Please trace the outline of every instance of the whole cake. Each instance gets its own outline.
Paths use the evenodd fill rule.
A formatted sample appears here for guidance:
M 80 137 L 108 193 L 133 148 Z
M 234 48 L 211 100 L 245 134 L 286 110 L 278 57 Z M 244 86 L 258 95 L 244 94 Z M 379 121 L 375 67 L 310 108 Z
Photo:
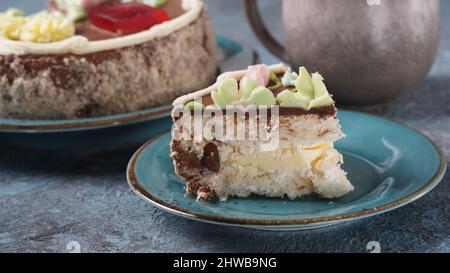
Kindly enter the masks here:
M 172 133 L 171 154 L 177 175 L 187 182 L 186 191 L 197 195 L 198 200 L 206 200 L 216 196 L 223 201 L 227 200 L 230 196 L 247 197 L 251 194 L 272 197 L 286 197 L 293 199 L 312 194 L 325 198 L 336 198 L 346 194 L 354 189 L 340 165 L 343 161 L 342 155 L 333 147 L 333 143 L 344 136 L 337 118 L 334 102 L 325 85 L 322 76 L 318 73 L 310 74 L 303 66 L 297 73 L 282 65 L 255 65 L 246 70 L 225 73 L 218 77 L 217 83 L 208 88 L 179 98 L 175 100 L 172 115 L 175 125 Z M 255 132 L 266 137 L 255 137 Z
M 171 103 L 176 97 L 205 87 L 213 83 L 217 74 L 218 56 L 214 33 L 202 0 L 119 1 L 115 0 L 52 0 L 48 11 L 26 16 L 20 10 L 12 9 L 0 14 L 0 118 L 41 119 L 71 119 L 123 113 Z

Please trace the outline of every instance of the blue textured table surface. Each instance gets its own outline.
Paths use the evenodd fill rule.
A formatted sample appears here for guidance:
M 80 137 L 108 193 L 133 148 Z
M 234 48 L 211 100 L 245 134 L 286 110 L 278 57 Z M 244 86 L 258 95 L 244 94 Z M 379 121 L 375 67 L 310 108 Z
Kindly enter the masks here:
M 194 222 L 163 212 L 144 202 L 129 189 L 125 175 L 126 164 L 136 148 L 90 155 L 84 153 L 68 155 L 7 150 L 0 148 L 0 252 L 65 252 L 69 241 L 79 241 L 82 252 L 338 252 L 365 252 L 368 241 L 379 241 L 382 252 L 450 252 L 450 174 L 446 175 L 443 181 L 434 191 L 412 204 L 397 210 L 367 219 L 318 230 L 298 232 L 266 232 L 216 226 Z M 442 8 L 442 41 L 436 61 L 428 77 L 420 86 L 405 94 L 391 105 L 359 109 L 402 122 L 427 134 L 439 143 L 450 159 L 450 1 L 444 1 Z M 219 33 L 255 47 L 261 54 L 264 61 L 268 63 L 280 62 L 261 47 L 246 23 L 239 0 L 208 0 L 210 14 Z M 30 11 L 39 10 L 44 4 L 44 0 L 1 0 L 0 11 L 12 5 Z M 261 1 L 261 8 L 271 22 L 276 22 L 280 12 L 276 1 Z M 275 31 L 280 29 L 280 23 L 274 23 L 270 26 Z

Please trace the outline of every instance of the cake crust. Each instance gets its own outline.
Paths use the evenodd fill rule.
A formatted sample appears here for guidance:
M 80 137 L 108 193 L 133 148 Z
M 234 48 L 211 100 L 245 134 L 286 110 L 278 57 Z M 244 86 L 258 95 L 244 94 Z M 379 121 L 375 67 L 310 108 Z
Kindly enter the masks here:
M 302 150 L 292 151 L 292 147 L 302 147 L 315 150 L 314 146 L 319 143 L 330 143 L 344 137 L 336 120 L 335 115 L 323 117 L 317 114 L 301 115 L 280 116 L 279 126 L 278 130 L 280 135 L 279 150 L 277 157 L 264 159 L 265 154 L 259 152 L 258 145 L 249 141 L 225 141 L 215 140 L 209 141 L 205 139 L 200 141 L 179 139 L 173 139 L 171 143 L 171 154 L 176 174 L 186 181 L 186 191 L 197 196 L 197 200 L 209 200 L 215 197 L 225 200 L 230 196 L 246 197 L 253 193 L 274 197 L 288 197 L 293 199 L 314 193 L 327 198 L 337 197 L 353 189 L 345 177 L 345 173 L 338 167 L 331 172 L 319 166 L 327 166 L 331 167 L 338 166 L 343 158 L 336 152 L 332 146 L 321 149 L 312 152 L 314 157 L 308 165 L 304 167 L 299 166 L 299 170 L 290 174 L 286 180 L 291 188 L 281 188 L 275 191 L 271 191 L 271 184 L 277 185 L 274 180 L 264 179 L 272 176 L 277 177 L 278 181 L 283 181 L 283 170 L 279 171 L 275 169 L 268 172 L 263 172 L 260 166 L 256 165 L 243 168 L 238 161 L 229 158 L 244 155 L 254 156 L 256 155 L 263 156 L 263 161 L 272 162 L 282 160 L 285 155 L 294 157 L 301 156 Z M 261 189 L 255 190 L 258 184 L 254 185 L 249 184 L 244 188 L 228 188 L 228 179 L 243 181 L 248 177 L 239 174 L 249 172 L 255 177 L 259 176 L 264 185 Z M 332 178 L 341 186 L 335 188 L 325 176 L 336 176 Z M 316 186 L 312 183 L 321 180 L 326 181 L 322 183 L 318 182 Z M 300 174 L 308 180 L 300 180 Z M 211 121 L 206 119 L 202 122 L 206 124 Z M 287 162 L 294 160 L 287 157 Z M 314 170 L 309 173 L 306 169 Z M 251 164 L 247 161 L 244 165 Z

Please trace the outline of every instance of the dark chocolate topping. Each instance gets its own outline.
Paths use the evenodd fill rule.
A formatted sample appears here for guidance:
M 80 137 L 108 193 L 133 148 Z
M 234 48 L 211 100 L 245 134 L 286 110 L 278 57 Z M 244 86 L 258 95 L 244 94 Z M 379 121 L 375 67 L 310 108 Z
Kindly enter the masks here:
M 174 153 L 173 156 L 174 160 L 180 164 L 182 164 L 189 169 L 194 170 L 199 170 L 202 172 L 207 170 L 218 173 L 220 169 L 220 160 L 218 148 L 215 144 L 211 142 L 205 145 L 202 159 L 200 159 L 193 153 L 184 150 L 180 146 L 179 142 L 173 141 L 171 145 L 171 148 Z M 187 176 L 191 179 L 187 173 L 182 175 Z
M 279 116 L 293 116 L 312 115 L 316 115 L 322 118 L 326 117 L 335 116 L 337 110 L 333 104 L 328 106 L 324 106 L 310 109 L 311 110 L 306 110 L 302 108 L 284 107 L 279 107 Z M 172 114 L 173 121 L 176 121 L 182 117 L 183 111 L 174 111 Z M 209 116 L 214 116 L 210 114 L 215 111 L 206 109 L 200 112 L 201 114 L 205 114 Z M 191 114 L 193 116 L 198 113 L 192 109 Z M 271 110 L 269 107 L 268 112 L 268 117 L 272 116 L 271 115 Z M 222 111 L 223 115 L 227 115 L 227 112 L 224 108 Z M 233 113 L 236 114 L 236 112 Z
M 330 106 L 325 106 L 309 109 L 311 110 L 306 110 L 302 108 L 282 107 L 280 107 L 280 115 L 285 116 L 294 115 L 292 116 L 299 115 L 310 115 L 310 114 L 314 115 L 318 115 L 321 117 L 333 116 L 335 115 L 337 110 L 334 105 L 328 105 Z

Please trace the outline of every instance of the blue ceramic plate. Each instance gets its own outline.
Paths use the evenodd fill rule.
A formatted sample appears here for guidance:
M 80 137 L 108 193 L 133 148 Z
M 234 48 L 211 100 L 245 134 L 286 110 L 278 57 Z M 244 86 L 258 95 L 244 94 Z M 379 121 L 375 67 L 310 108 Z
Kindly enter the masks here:
M 108 147 L 120 145 L 127 145 L 133 143 L 142 143 L 153 135 L 169 130 L 171 125 L 169 116 L 172 106 L 166 105 L 141 111 L 115 115 L 73 120 L 38 120 L 0 119 L 0 142 L 4 145 L 28 149 L 61 150 L 86 148 L 90 149 L 94 147 L 101 149 Z M 221 53 L 220 71 L 241 69 L 258 62 L 258 55 L 254 50 L 235 41 L 218 35 L 217 40 Z
M 351 220 L 372 216 L 398 208 L 416 200 L 433 189 L 442 179 L 446 167 L 444 155 L 438 146 L 425 136 L 420 133 L 388 120 L 365 114 L 340 110 L 338 115 L 347 137 L 336 143 L 336 148 L 344 154 L 344 168 L 355 187 L 355 191 L 341 198 L 332 201 L 310 198 L 292 201 L 278 198 L 253 197 L 246 199 L 232 198 L 225 202 L 196 202 L 194 197 L 185 196 L 184 182 L 175 175 L 169 152 L 170 133 L 164 134 L 151 140 L 138 150 L 129 163 L 127 175 L 130 186 L 139 195 L 152 204 L 169 212 L 192 219 L 212 223 L 270 230 L 296 230 L 323 227 Z

